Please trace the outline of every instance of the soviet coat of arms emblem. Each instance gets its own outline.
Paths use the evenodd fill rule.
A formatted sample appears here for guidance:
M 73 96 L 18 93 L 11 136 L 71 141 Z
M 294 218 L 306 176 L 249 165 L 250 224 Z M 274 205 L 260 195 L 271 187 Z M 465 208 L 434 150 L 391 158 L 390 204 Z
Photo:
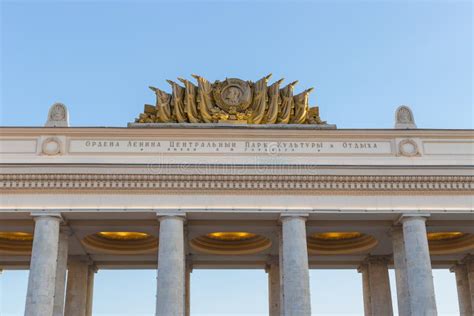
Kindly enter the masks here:
M 199 75 L 192 75 L 197 81 L 197 85 L 187 79 L 177 78 L 183 83 L 184 87 L 171 80 L 166 80 L 172 87 L 171 94 L 155 87 L 149 87 L 156 94 L 156 105 L 145 105 L 145 109 L 136 120 L 137 123 L 220 123 L 275 124 L 305 124 L 328 125 L 320 120 L 318 107 L 309 107 L 309 95 L 313 88 L 307 89 L 296 95 L 292 94 L 297 81 L 292 82 L 280 89 L 283 78 L 268 86 L 268 81 L 271 75 L 266 76 L 255 82 L 247 81 L 235 78 L 230 78 L 212 83 Z
M 240 79 L 230 78 L 222 82 L 218 81 L 215 83 L 215 87 L 213 91 L 213 95 L 217 106 L 223 110 L 231 114 L 235 114 L 239 112 L 245 111 L 250 105 L 252 100 L 252 91 L 250 85 L 246 82 Z

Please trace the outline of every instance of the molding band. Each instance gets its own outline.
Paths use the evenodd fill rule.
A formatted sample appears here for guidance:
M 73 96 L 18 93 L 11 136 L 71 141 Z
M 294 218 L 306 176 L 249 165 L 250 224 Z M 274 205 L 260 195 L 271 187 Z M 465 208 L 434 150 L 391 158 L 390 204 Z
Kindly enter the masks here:
M 392 191 L 436 193 L 442 192 L 453 193 L 463 192 L 471 194 L 474 189 L 474 176 L 363 176 L 315 175 L 211 175 L 207 174 L 187 175 L 176 174 L 166 175 L 134 174 L 2 174 L 0 178 L 0 192 L 9 193 L 35 192 L 39 193 L 82 192 L 89 190 L 96 192 L 109 191 L 123 192 L 150 191 L 159 192 L 204 190 L 208 191 L 222 191 L 231 190 L 235 192 L 252 190 L 253 191 L 316 191 L 337 193 L 342 192 L 383 192 Z

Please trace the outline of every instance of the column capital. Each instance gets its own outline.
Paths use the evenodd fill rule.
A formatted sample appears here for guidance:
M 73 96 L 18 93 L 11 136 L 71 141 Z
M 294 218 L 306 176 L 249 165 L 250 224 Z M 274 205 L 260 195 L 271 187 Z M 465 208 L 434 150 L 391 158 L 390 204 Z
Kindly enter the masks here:
M 421 213 L 405 213 L 401 214 L 395 222 L 396 226 L 398 224 L 402 224 L 407 221 L 419 219 L 426 221 L 429 216 L 430 218 L 430 213 L 423 213 L 419 212 Z
M 280 213 L 280 222 L 282 222 L 288 219 L 297 218 L 301 218 L 306 221 L 308 216 L 309 216 L 309 213 L 305 212 L 291 212 L 290 211 L 286 212 Z
M 68 257 L 68 263 L 72 262 L 79 263 L 84 263 L 88 265 L 94 265 L 94 263 L 92 259 L 87 255 L 72 255 Z
M 89 267 L 90 271 L 94 272 L 92 273 L 97 273 L 99 269 L 98 269 L 97 265 L 93 262 L 89 264 Z
M 449 268 L 449 271 L 453 273 L 455 273 L 457 269 L 464 268 L 466 268 L 466 265 L 463 263 L 457 263 L 455 264 Z
M 399 222 L 400 216 L 393 224 L 390 228 L 389 233 L 388 231 L 389 236 L 393 236 L 393 234 L 396 230 L 397 233 L 398 231 L 402 231 L 402 226 L 400 225 L 401 223 Z
M 364 259 L 363 263 L 373 263 L 371 262 L 378 263 L 382 263 L 387 264 L 391 263 L 392 259 L 392 256 L 390 255 L 369 255 Z
M 370 263 L 379 263 L 390 264 L 392 261 L 392 256 L 390 255 L 368 255 L 360 264 L 357 270 L 359 273 L 363 273 L 365 269 L 367 269 Z
M 62 212 L 48 211 L 35 211 L 30 213 L 30 216 L 32 216 L 34 220 L 47 217 L 55 218 L 61 221 L 63 221 L 63 219 L 61 213 Z
M 279 265 L 279 256 L 277 255 L 268 255 L 268 258 L 265 264 L 265 272 L 268 273 L 271 267 L 271 266 L 278 265 Z
M 167 218 L 174 218 L 179 219 L 183 221 L 185 221 L 186 217 L 186 213 L 185 212 L 175 211 L 157 211 L 156 214 L 157 217 L 159 221 L 160 221 Z
M 470 254 L 467 254 L 461 261 L 461 263 L 465 264 L 466 268 L 468 273 L 474 273 L 474 255 Z M 473 307 L 474 309 L 474 306 Z
M 69 237 L 73 235 L 73 232 L 71 228 L 67 225 L 60 225 L 60 233 L 64 233 L 65 234 Z
M 277 255 L 268 255 L 267 263 L 272 265 L 276 264 L 277 266 L 279 263 L 279 256 Z
M 193 270 L 193 255 L 191 254 L 188 255 L 187 254 L 185 258 L 186 262 L 186 269 L 190 271 L 188 272 L 192 272 Z
M 470 254 L 467 254 L 462 260 L 461 258 L 461 263 L 465 264 L 474 263 L 474 255 Z
M 360 265 L 357 268 L 357 272 L 359 273 L 363 273 L 367 271 L 367 262 L 364 261 L 366 260 L 362 261 Z

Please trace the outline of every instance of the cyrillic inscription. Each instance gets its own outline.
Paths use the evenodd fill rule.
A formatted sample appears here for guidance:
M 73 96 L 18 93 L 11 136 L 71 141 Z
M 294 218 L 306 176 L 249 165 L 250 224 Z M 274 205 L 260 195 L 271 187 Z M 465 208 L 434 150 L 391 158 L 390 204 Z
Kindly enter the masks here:
M 69 153 L 205 153 L 219 153 L 252 154 L 264 153 L 273 154 L 392 154 L 390 141 L 313 141 L 309 142 L 293 141 L 247 141 L 231 140 L 227 141 L 185 140 L 124 140 L 102 139 L 75 139 L 70 141 Z

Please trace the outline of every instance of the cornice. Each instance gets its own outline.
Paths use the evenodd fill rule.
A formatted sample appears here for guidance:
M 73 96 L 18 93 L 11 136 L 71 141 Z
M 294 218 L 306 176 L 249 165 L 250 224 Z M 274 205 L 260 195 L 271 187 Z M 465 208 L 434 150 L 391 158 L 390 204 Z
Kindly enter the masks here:
M 92 190 L 96 193 L 115 192 L 145 193 L 149 191 L 156 193 L 207 191 L 205 193 L 228 192 L 236 193 L 252 191 L 257 192 L 284 192 L 293 194 L 313 192 L 321 192 L 336 194 L 344 192 L 350 192 L 355 194 L 362 193 L 388 192 L 393 193 L 407 192 L 411 194 L 439 194 L 443 193 L 452 194 L 460 193 L 467 194 L 472 194 L 474 187 L 474 176 L 381 176 L 299 175 L 253 175 L 181 174 L 0 174 L 0 192 L 11 193 L 24 193 L 28 192 L 47 193 L 75 192 L 80 193 Z
M 228 138 L 238 138 L 243 136 L 250 137 L 289 137 L 287 138 L 315 135 L 319 137 L 336 138 L 343 137 L 348 138 L 353 137 L 357 138 L 364 137 L 389 138 L 398 137 L 425 137 L 448 138 L 463 138 L 474 139 L 474 130 L 470 129 L 365 129 L 338 129 L 328 130 L 320 129 L 276 128 L 269 129 L 259 128 L 214 127 L 210 126 L 209 127 L 191 128 L 137 128 L 115 127 L 71 127 L 67 128 L 53 127 L 0 127 L 0 133 L 2 137 L 45 136 L 50 135 L 76 137 L 84 136 L 89 137 L 199 137 L 203 136 L 211 139 Z

